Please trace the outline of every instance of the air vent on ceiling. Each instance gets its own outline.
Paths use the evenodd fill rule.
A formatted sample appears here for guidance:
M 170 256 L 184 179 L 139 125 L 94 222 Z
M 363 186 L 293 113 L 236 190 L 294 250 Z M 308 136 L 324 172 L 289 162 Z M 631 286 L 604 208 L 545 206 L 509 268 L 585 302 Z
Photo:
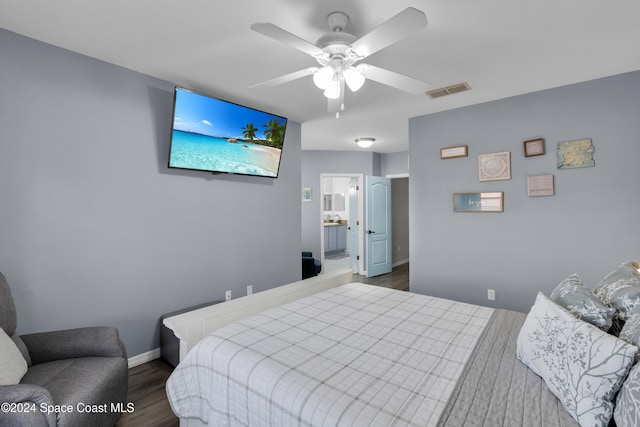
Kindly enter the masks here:
M 471 89 L 467 82 L 462 82 L 464 83 L 460 83 L 445 87 L 436 89 L 427 92 L 425 93 L 433 99 L 461 92 L 466 91 Z

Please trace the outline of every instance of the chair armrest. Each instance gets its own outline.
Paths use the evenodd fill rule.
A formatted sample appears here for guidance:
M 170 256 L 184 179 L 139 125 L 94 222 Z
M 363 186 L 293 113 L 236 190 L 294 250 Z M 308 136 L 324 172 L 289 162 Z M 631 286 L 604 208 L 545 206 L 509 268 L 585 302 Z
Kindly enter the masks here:
M 53 401 L 49 392 L 41 386 L 26 384 L 19 384 L 15 385 L 0 386 L 0 401 L 3 405 L 1 425 L 22 426 L 42 426 L 55 427 L 57 423 L 55 411 L 47 409 L 53 405 Z
M 82 328 L 20 335 L 28 350 L 33 364 L 37 364 L 64 359 L 82 357 L 126 357 L 126 351 L 123 344 L 119 338 L 118 329 L 111 327 L 88 327 Z

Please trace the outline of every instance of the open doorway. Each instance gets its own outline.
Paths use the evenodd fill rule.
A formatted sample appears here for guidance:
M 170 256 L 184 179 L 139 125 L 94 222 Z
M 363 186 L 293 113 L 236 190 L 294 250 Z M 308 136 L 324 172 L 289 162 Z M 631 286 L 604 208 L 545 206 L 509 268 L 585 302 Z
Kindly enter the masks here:
M 386 175 L 391 178 L 392 194 L 392 233 L 393 237 L 392 250 L 392 260 L 394 268 L 409 263 L 409 242 L 410 238 L 409 227 L 409 174 Z
M 321 258 L 324 273 L 344 268 L 350 268 L 357 274 L 364 272 L 364 258 L 360 256 L 363 252 L 362 226 L 363 222 L 363 198 L 361 194 L 363 174 L 320 174 L 321 202 L 321 222 L 320 226 Z
M 365 179 L 363 174 L 320 174 L 320 181 L 320 223 L 318 233 L 320 233 L 322 269 L 324 273 L 341 268 L 352 268 L 355 274 L 366 275 L 365 258 L 365 238 L 364 222 L 365 208 L 364 185 Z M 409 259 L 409 174 L 403 174 L 385 175 L 391 179 L 392 191 L 392 267 L 408 267 Z M 345 250 L 338 249 L 334 244 L 333 235 L 337 240 L 337 231 L 325 238 L 326 227 L 324 221 L 325 215 L 346 223 L 347 241 L 347 246 Z M 355 194 L 350 194 L 349 185 L 355 180 L 357 187 Z M 351 257 L 356 257 L 356 264 L 352 266 Z M 344 229 L 343 227 L 340 238 L 344 240 Z M 346 208 L 341 211 L 343 199 Z M 340 195 L 334 198 L 334 194 Z M 325 194 L 327 202 L 325 206 Z

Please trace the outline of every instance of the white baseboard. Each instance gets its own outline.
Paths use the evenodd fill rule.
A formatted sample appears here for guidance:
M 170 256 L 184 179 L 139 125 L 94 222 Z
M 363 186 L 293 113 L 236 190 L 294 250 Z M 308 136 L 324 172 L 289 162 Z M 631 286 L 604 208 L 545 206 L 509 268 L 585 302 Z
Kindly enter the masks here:
M 409 259 L 405 259 L 403 260 L 397 261 L 394 263 L 392 263 L 392 268 L 394 268 L 404 264 L 409 263 Z M 357 273 L 358 274 L 364 276 L 368 275 L 366 270 L 361 271 L 363 272 Z
M 147 352 L 128 358 L 128 368 L 132 368 L 151 361 L 157 359 L 161 357 L 161 352 L 160 348 L 156 348 Z
M 405 260 L 396 261 L 396 262 L 392 264 L 392 267 L 396 267 L 404 264 L 409 263 L 409 259 L 403 259 Z

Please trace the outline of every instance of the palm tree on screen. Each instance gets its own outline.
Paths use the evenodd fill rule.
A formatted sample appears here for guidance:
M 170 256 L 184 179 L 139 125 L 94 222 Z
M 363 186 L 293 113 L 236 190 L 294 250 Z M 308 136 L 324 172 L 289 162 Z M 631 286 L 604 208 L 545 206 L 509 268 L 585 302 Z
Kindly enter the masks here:
M 272 119 L 274 120 L 269 120 L 267 124 L 263 125 L 266 129 L 264 133 L 267 139 L 270 143 L 269 145 L 281 149 L 283 145 L 283 141 L 285 129 L 285 126 L 280 124 L 277 119 Z
M 245 138 L 251 141 L 252 140 L 256 138 L 256 133 L 258 130 L 253 123 L 249 123 L 242 128 L 242 132 Z

